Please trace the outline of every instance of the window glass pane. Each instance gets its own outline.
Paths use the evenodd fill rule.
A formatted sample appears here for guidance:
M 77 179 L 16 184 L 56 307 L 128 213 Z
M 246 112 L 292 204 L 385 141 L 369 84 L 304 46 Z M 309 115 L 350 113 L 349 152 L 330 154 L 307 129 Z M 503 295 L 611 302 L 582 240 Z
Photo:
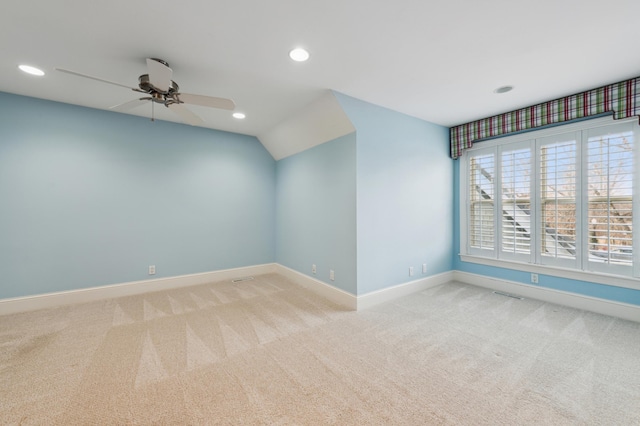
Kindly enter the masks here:
M 548 144 L 542 146 L 540 152 L 540 174 L 541 208 L 540 252 L 543 257 L 564 258 L 574 259 L 576 255 L 576 184 L 577 180 L 576 169 L 576 140 L 567 140 Z
M 628 265 L 632 264 L 633 245 L 632 228 L 633 211 L 632 206 L 633 160 L 633 132 L 621 132 L 605 135 L 601 135 L 589 137 L 587 151 L 588 185 L 588 246 L 590 262 Z
M 495 162 L 493 153 L 488 155 L 479 155 L 470 158 L 469 190 L 470 198 L 469 225 L 469 239 L 470 247 L 484 249 L 494 249 L 494 184 Z
M 531 226 L 531 193 L 530 189 L 531 177 L 531 153 L 530 148 L 502 152 L 501 161 L 502 186 L 501 190 L 502 204 L 502 252 L 530 254 L 531 236 L 530 232 Z

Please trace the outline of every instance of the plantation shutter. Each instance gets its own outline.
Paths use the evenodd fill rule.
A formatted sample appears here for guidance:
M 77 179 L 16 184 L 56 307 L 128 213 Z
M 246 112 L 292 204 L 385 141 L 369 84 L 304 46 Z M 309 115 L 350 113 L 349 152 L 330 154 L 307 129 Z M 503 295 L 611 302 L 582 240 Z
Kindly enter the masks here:
M 501 207 L 502 213 L 501 224 L 502 228 L 501 237 L 501 245 L 502 257 L 522 257 L 526 255 L 523 260 L 528 260 L 531 252 L 531 148 L 502 150 L 501 159 Z
M 587 175 L 588 183 L 587 202 L 588 218 L 587 222 L 589 241 L 588 247 L 589 270 L 599 270 L 605 264 L 618 269 L 630 268 L 633 262 L 633 234 L 632 230 L 633 218 L 633 187 L 634 159 L 633 150 L 634 140 L 632 130 L 623 125 L 608 127 L 606 133 L 600 129 L 591 130 L 588 134 L 587 145 Z
M 468 239 L 470 250 L 484 252 L 495 250 L 495 217 L 494 213 L 495 197 L 495 154 L 480 154 L 471 157 L 470 160 L 468 190 L 469 195 L 468 218 L 469 239 Z
M 579 133 L 573 132 L 542 139 L 540 146 L 540 254 L 542 264 L 565 266 L 576 266 L 576 237 L 577 207 L 579 170 L 577 163 L 577 142 L 579 138 Z
M 462 162 L 460 187 L 461 203 L 461 255 L 463 260 L 481 263 L 480 258 L 486 258 L 489 265 L 522 265 L 526 263 L 548 267 L 555 271 L 577 271 L 596 275 L 640 278 L 640 233 L 632 231 L 640 209 L 640 172 L 640 146 L 636 146 L 640 128 L 635 120 L 613 122 L 608 117 L 500 140 L 465 151 Z

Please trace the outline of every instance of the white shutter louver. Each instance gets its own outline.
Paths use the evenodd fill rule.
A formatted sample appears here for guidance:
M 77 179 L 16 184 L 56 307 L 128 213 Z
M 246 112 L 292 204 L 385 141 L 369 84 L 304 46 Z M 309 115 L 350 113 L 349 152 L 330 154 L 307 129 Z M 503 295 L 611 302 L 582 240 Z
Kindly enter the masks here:
M 543 145 L 540 152 L 541 227 L 540 232 L 540 252 L 543 257 L 556 258 L 575 259 L 576 255 L 576 186 L 577 182 L 576 165 L 576 140 L 566 140 Z
M 501 249 L 503 253 L 522 254 L 529 254 L 531 250 L 531 152 L 529 148 L 515 150 L 503 151 L 501 157 L 501 182 L 502 220 Z
M 469 243 L 471 248 L 489 250 L 493 250 L 495 238 L 494 223 L 494 207 L 495 193 L 494 189 L 495 159 L 493 154 L 473 156 L 470 160 L 469 188 L 468 189 L 470 195 L 469 216 Z
M 605 263 L 623 265 L 631 265 L 633 252 L 633 236 L 632 232 L 633 212 L 633 137 L 633 132 L 622 132 L 604 135 L 590 136 L 588 140 L 587 157 L 588 183 L 588 209 L 589 261 L 595 263 Z

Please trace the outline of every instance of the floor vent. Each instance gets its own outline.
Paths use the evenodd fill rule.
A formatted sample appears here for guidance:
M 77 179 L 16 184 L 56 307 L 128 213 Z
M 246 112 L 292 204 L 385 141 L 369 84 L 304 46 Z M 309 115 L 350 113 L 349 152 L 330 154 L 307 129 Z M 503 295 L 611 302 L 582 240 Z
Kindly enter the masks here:
M 494 294 L 500 295 L 512 298 L 514 298 L 519 300 L 523 300 L 524 298 L 522 297 L 510 294 L 498 291 L 493 291 Z
M 252 276 L 248 276 L 250 277 L 245 277 L 233 279 L 232 282 L 234 283 L 247 281 L 254 280 L 254 277 Z

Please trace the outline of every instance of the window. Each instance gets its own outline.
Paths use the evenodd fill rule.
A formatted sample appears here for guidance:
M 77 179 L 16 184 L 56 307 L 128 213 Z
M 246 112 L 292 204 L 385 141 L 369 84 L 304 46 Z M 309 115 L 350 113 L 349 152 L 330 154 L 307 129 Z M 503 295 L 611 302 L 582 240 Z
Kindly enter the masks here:
M 586 204 L 587 216 L 586 220 L 588 237 L 587 246 L 589 262 L 593 264 L 589 269 L 602 270 L 602 265 L 609 265 L 609 269 L 623 270 L 632 267 L 633 241 L 633 183 L 634 173 L 633 166 L 634 136 L 632 131 L 620 131 L 613 133 L 605 133 L 596 129 L 588 132 L 585 159 L 588 183 Z
M 470 175 L 471 198 L 470 203 L 470 244 L 473 249 L 479 251 L 487 250 L 494 251 L 494 177 L 494 155 L 479 155 L 470 159 L 471 168 Z
M 540 220 L 540 264 L 576 268 L 578 257 L 576 249 L 577 199 L 578 172 L 577 155 L 579 133 L 571 132 L 541 139 L 538 143 L 540 156 L 539 166 Z
M 530 255 L 531 249 L 531 164 L 531 151 L 529 147 L 522 149 L 506 149 L 501 152 L 501 228 L 500 249 L 504 256 L 516 258 L 520 255 Z
M 640 260 L 637 240 L 640 236 L 633 233 L 636 206 L 640 197 L 634 184 L 640 177 L 634 170 L 639 149 L 636 140 L 640 134 L 636 120 L 617 121 L 607 118 L 580 122 L 478 143 L 461 157 L 461 255 L 489 259 L 501 262 L 517 262 L 538 266 L 640 278 Z

